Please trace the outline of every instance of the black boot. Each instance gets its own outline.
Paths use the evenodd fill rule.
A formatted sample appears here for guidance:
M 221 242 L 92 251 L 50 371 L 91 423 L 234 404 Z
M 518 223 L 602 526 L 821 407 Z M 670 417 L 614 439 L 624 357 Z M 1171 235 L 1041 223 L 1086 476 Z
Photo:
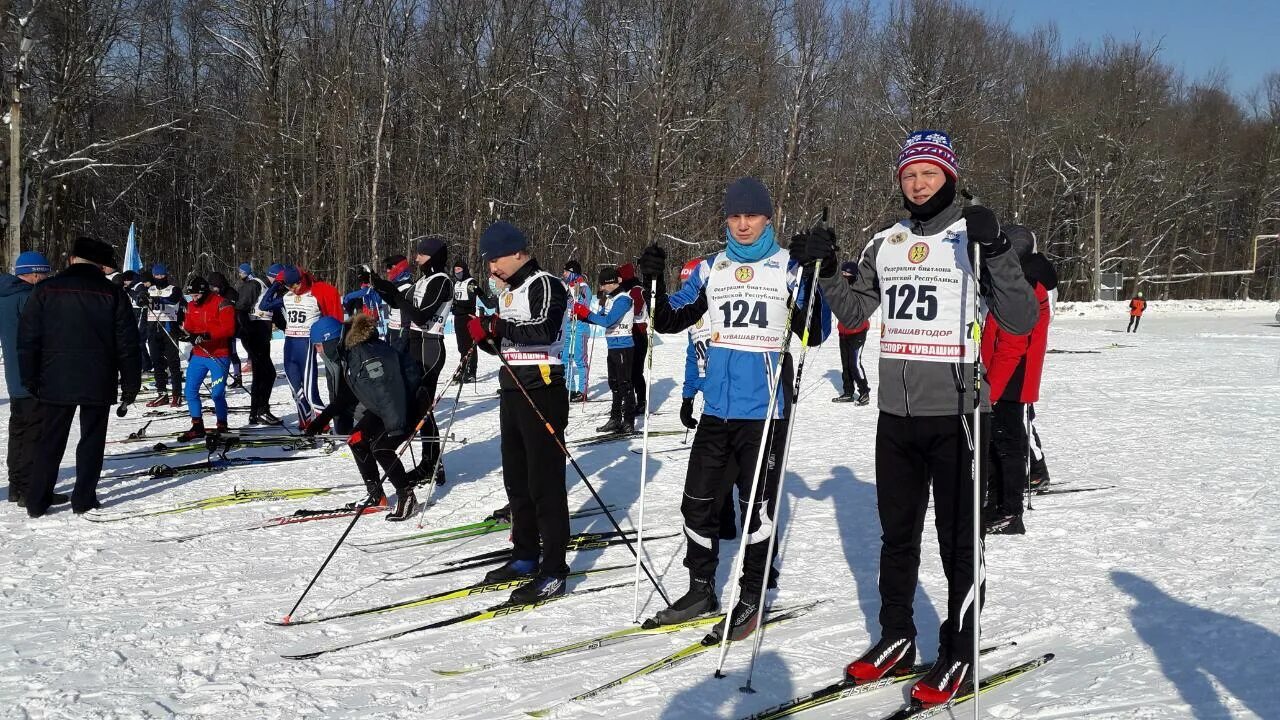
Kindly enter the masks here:
M 715 613 L 719 608 L 718 600 L 714 588 L 714 580 L 709 578 L 691 577 L 688 591 L 669 607 L 658 612 L 655 617 L 644 623 L 648 628 L 681 623 L 703 615 Z
M 759 596 L 758 592 L 744 592 L 729 617 L 730 624 L 729 639 L 735 643 L 749 637 L 758 625 L 760 618 L 760 611 L 758 603 Z M 703 640 L 703 645 L 711 645 L 720 643 L 723 637 L 724 629 L 724 620 L 720 620 L 712 629 Z
M 616 416 L 611 416 L 610 420 L 601 426 L 596 428 L 596 432 L 604 434 L 622 433 L 622 423 L 620 417 Z
M 539 563 L 535 560 L 517 560 L 513 559 L 501 566 L 488 572 L 483 580 L 484 584 L 501 583 L 519 579 L 532 577 L 537 573 Z
M 411 488 L 406 488 L 397 492 L 397 504 L 386 516 L 386 521 L 397 522 L 404 521 L 410 518 L 417 509 L 417 503 L 416 498 Z

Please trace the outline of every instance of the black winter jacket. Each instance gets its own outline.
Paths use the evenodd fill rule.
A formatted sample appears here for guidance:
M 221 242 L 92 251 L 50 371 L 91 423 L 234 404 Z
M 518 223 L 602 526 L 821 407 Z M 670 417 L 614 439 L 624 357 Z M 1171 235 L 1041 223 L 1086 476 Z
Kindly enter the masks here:
M 327 369 L 336 370 L 337 387 L 333 388 L 334 397 L 317 419 L 316 424 L 321 427 L 339 413 L 359 406 L 380 419 L 389 436 L 402 435 L 410 431 L 419 418 L 410 416 L 413 403 L 413 388 L 406 377 L 404 356 L 378 337 L 374 320 L 368 315 L 358 314 L 345 326 L 342 339 L 325 344 L 325 360 Z
M 18 342 L 23 386 L 42 402 L 60 405 L 110 405 L 117 401 L 117 384 L 123 400 L 130 403 L 135 399 L 141 385 L 141 370 L 138 329 L 130 302 L 122 288 L 106 279 L 97 265 L 78 262 L 36 286 L 22 312 Z

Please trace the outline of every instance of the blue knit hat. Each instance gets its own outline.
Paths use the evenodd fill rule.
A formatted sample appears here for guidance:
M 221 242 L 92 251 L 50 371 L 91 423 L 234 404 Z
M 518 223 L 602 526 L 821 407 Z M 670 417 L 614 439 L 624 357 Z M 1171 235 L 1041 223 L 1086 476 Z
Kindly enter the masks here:
M 162 263 L 157 263 L 152 266 L 151 273 L 153 277 L 158 276 L 167 276 L 168 272 L 167 267 Z
M 725 217 L 736 215 L 763 215 L 771 218 L 773 214 L 772 200 L 767 189 L 757 178 L 744 177 L 736 180 L 729 185 L 725 192 L 723 207 Z
M 340 337 L 342 332 L 342 325 L 338 320 L 326 315 L 318 319 L 311 325 L 309 338 L 312 344 L 323 343 Z
M 272 263 L 268 268 L 267 274 L 270 281 L 275 281 L 284 266 L 279 263 Z
M 36 251 L 25 251 L 19 255 L 15 264 L 14 273 L 16 275 L 35 273 L 49 273 L 51 269 L 50 263 L 42 254 Z
M 246 275 L 252 275 L 253 269 L 251 263 L 247 262 L 241 263 L 238 267 L 238 271 Z
M 497 221 L 489 226 L 482 235 L 479 242 L 479 249 L 481 257 L 485 260 L 493 260 L 497 258 L 508 256 L 527 249 L 527 238 L 516 227 L 505 221 Z
M 293 265 L 283 265 L 279 273 L 279 278 L 286 286 L 295 284 L 301 281 L 301 274 L 298 268 Z

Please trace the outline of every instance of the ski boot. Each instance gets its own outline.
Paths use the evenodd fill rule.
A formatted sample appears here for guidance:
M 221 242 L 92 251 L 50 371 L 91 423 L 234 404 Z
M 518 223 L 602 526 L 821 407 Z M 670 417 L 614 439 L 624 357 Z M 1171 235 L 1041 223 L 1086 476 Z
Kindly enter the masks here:
M 487 517 L 484 519 L 500 523 L 511 523 L 512 517 L 510 506 L 509 504 L 494 511 Z
M 855 406 L 864 406 L 868 405 L 870 400 L 869 396 L 869 392 L 860 393 L 855 401 Z
M 582 391 L 578 391 L 570 394 L 569 398 L 569 402 L 572 403 L 584 402 L 587 401 L 587 397 Z
M 417 509 L 418 503 L 412 489 L 406 489 L 397 492 L 397 502 L 394 508 L 386 516 L 386 521 L 397 522 L 408 520 L 414 513 Z
M 540 575 L 534 577 L 532 581 L 517 588 L 513 591 L 509 599 L 509 605 L 525 605 L 534 604 L 564 595 L 566 591 L 566 579 L 561 576 L 546 576 Z
M 856 683 L 866 683 L 886 677 L 907 674 L 914 664 L 916 656 L 915 640 L 911 638 L 882 638 L 878 643 L 846 667 L 845 674 L 847 679 Z
M 985 533 L 989 535 L 1025 535 L 1026 531 L 1021 514 L 1015 515 L 1011 514 L 994 517 L 985 523 Z
M 388 504 L 388 498 L 382 493 L 375 494 L 370 491 L 365 498 L 358 502 L 347 503 L 342 510 L 353 511 L 360 510 L 370 507 L 386 507 Z
M 831 402 L 836 403 L 846 403 L 854 401 L 854 396 L 850 393 L 846 392 L 834 398 L 832 398 Z
M 729 617 L 730 626 L 729 633 L 730 641 L 737 642 L 746 639 L 757 628 L 760 618 L 760 609 L 758 603 L 759 592 L 743 592 L 744 597 L 740 598 Z M 720 643 L 723 638 L 725 620 L 721 619 L 712 629 L 702 641 L 702 645 L 712 645 Z
M 911 699 L 927 707 L 948 703 L 953 699 L 961 687 L 969 678 L 971 667 L 967 661 L 949 658 L 949 653 L 944 651 L 926 674 L 914 684 L 911 693 Z
M 538 570 L 538 560 L 522 560 L 512 559 L 503 565 L 488 572 L 484 578 L 484 584 L 501 583 L 534 576 Z
M 170 407 L 175 408 L 182 407 L 185 403 L 184 398 L 180 395 L 175 394 L 170 397 L 170 401 L 169 403 Z
M 154 399 L 146 403 L 146 408 L 156 408 L 165 406 L 169 404 L 170 399 L 168 393 L 161 393 Z
M 214 433 L 221 435 L 229 432 L 229 427 L 227 421 L 217 421 L 215 427 Z
M 275 416 L 268 410 L 264 409 L 259 412 L 256 417 L 261 424 L 271 426 L 281 426 L 283 423 L 281 419 Z
M 177 440 L 181 442 L 188 442 L 205 438 L 207 434 L 202 419 L 198 418 L 192 418 L 192 427 L 177 436 Z
M 669 607 L 660 611 L 652 618 L 644 623 L 644 627 L 650 628 L 681 623 L 702 615 L 716 613 L 719 608 L 718 599 L 715 592 L 713 579 L 691 577 L 688 591 Z
M 612 416 L 608 422 L 601 426 L 596 428 L 596 432 L 603 434 L 616 434 L 622 432 L 622 422 L 620 417 Z

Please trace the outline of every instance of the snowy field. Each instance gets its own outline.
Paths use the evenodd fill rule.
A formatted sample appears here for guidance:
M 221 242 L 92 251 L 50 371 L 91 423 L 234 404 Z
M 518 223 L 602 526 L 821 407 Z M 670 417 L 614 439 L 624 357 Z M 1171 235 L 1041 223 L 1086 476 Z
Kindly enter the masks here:
M 1055 485 L 1097 491 L 1036 497 L 1024 537 L 995 537 L 988 543 L 989 599 L 983 619 L 984 639 L 1019 642 L 985 659 L 988 671 L 1052 651 L 1053 663 L 983 697 L 984 715 L 995 718 L 1280 718 L 1280 333 L 1273 303 L 1153 303 L 1138 334 L 1126 334 L 1123 303 L 1063 306 L 1050 337 L 1049 355 L 1038 423 Z M 701 638 L 701 630 L 649 637 L 565 657 L 447 678 L 432 671 L 513 657 L 630 625 L 631 585 L 556 602 L 531 613 L 413 634 L 303 661 L 280 657 L 404 629 L 501 602 L 504 592 L 379 615 L 294 627 L 269 626 L 288 610 L 347 522 L 334 520 L 214 535 L 184 543 L 156 541 L 361 498 L 354 464 L 342 453 L 305 452 L 308 460 L 164 480 L 111 478 L 112 474 L 203 456 L 109 461 L 98 492 L 109 512 L 164 507 L 242 489 L 347 486 L 330 497 L 259 503 L 110 523 L 90 523 L 63 507 L 35 522 L 14 505 L 0 504 L 0 716 L 7 718 L 518 718 L 623 675 Z M 755 671 L 756 694 L 741 694 L 750 644 L 731 647 L 724 681 L 712 678 L 713 652 L 554 711 L 555 718 L 739 718 L 839 679 L 843 666 L 876 638 L 878 534 L 873 485 L 874 408 L 831 403 L 840 363 L 834 339 L 809 355 L 788 481 L 779 605 L 826 600 L 805 616 L 770 629 Z M 383 582 L 384 572 L 433 570 L 449 559 L 505 547 L 503 534 L 376 554 L 344 546 L 297 614 L 301 617 L 335 614 L 448 589 L 479 578 L 483 570 L 418 580 Z M 446 453 L 449 481 L 424 519 L 428 529 L 476 521 L 504 503 L 498 450 L 494 359 L 482 355 L 480 384 L 464 388 L 453 432 L 467 441 Z M 584 446 L 576 451 L 578 461 L 624 525 L 635 520 L 640 461 L 636 442 Z M 646 520 L 652 532 L 676 533 L 686 457 L 679 435 L 654 439 Z M 923 659 L 932 659 L 944 589 L 929 521 L 916 609 Z M 656 351 L 654 429 L 677 428 L 683 337 L 669 337 Z M 901 685 L 823 707 L 801 717 L 879 718 L 897 707 L 907 692 Z M 680 538 L 646 545 L 673 598 L 686 588 Z M 417 523 L 391 524 L 374 515 L 358 522 L 348 543 L 365 543 L 411 532 Z M 571 554 L 574 570 L 631 562 L 625 547 Z M 594 402 L 570 415 L 569 438 L 589 436 L 608 404 Z M 630 568 L 573 581 L 581 589 L 631 581 Z M 570 509 L 593 507 L 590 494 L 570 469 Z M 113 419 L 109 438 L 121 438 L 139 426 L 137 405 L 128 419 Z M 70 492 L 75 445 L 69 446 L 59 490 Z M 573 531 L 609 529 L 605 518 L 575 520 Z M 274 396 L 277 414 L 292 406 L 282 378 Z M 153 423 L 148 434 L 182 430 L 186 420 Z M 738 543 L 729 542 L 722 553 L 721 587 Z M 870 342 L 866 365 L 876 386 L 876 342 Z M 280 450 L 250 448 L 231 456 L 279 455 Z M 598 372 L 592 379 L 595 398 L 607 393 Z M 231 405 L 247 405 L 247 394 L 232 391 Z M 661 603 L 647 592 L 646 617 Z M 114 444 L 112 454 L 143 446 Z

